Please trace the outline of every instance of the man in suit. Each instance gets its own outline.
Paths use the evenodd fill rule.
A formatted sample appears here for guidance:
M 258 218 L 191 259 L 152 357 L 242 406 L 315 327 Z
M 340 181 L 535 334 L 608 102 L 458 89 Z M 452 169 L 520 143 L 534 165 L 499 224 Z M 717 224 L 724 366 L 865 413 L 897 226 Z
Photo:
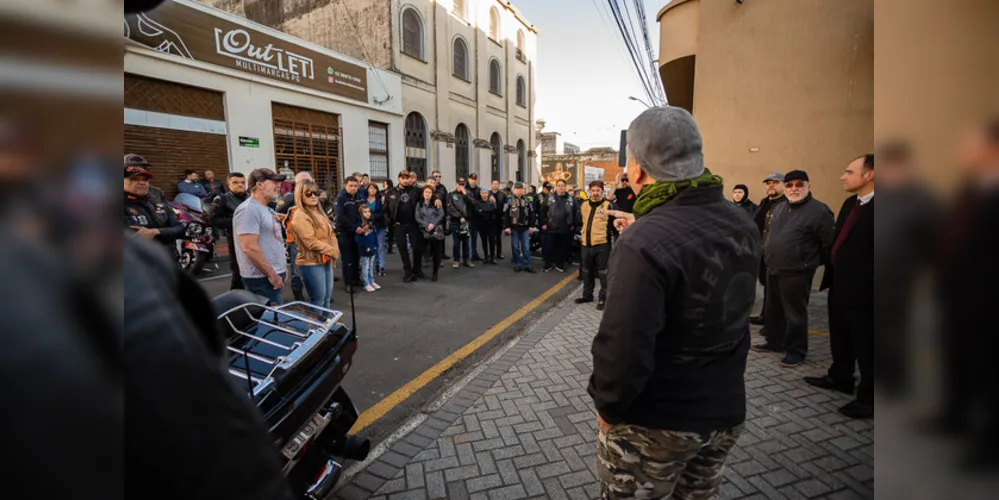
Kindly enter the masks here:
M 856 399 L 838 410 L 850 418 L 874 418 L 874 388 L 873 384 L 874 354 L 874 176 L 874 155 L 864 155 L 850 163 L 841 178 L 845 189 L 854 195 L 845 201 L 838 215 L 833 245 L 821 288 L 830 290 L 828 301 L 830 324 L 830 339 L 833 361 L 825 376 L 804 378 L 811 385 L 852 395 L 856 389 Z M 860 385 L 854 386 L 854 366 L 859 365 Z

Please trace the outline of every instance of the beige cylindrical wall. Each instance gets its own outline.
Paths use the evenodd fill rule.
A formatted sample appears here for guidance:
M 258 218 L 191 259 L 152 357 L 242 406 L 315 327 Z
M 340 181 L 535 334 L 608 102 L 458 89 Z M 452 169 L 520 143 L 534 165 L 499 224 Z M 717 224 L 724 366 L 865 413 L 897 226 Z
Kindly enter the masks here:
M 768 173 L 802 169 L 809 172 L 815 196 L 837 210 L 846 196 L 838 177 L 852 159 L 873 149 L 873 40 L 874 22 L 873 3 L 868 0 L 822 1 L 775 0 L 747 2 L 691 1 L 687 4 L 699 3 L 693 100 L 693 114 L 702 132 L 707 166 L 725 178 L 728 189 L 742 182 L 750 187 L 752 198 L 757 201 L 763 196 L 762 180 Z M 669 25 L 672 13 L 683 14 L 688 5 L 662 11 L 661 26 Z

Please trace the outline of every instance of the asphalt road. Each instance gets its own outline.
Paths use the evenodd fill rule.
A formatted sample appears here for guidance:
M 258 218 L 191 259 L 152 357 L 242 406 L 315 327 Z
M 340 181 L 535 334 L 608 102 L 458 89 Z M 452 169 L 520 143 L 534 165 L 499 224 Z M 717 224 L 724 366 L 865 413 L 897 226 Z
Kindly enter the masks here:
M 359 349 L 344 385 L 361 413 L 374 405 L 560 282 L 567 275 L 556 273 L 540 273 L 541 262 L 535 259 L 536 275 L 513 272 L 509 257 L 509 239 L 506 239 L 507 259 L 492 267 L 477 263 L 474 269 L 451 269 L 452 261 L 445 261 L 438 283 L 421 280 L 415 283 L 403 283 L 400 257 L 396 254 L 387 255 L 387 277 L 376 279 L 383 289 L 373 293 L 360 292 L 355 294 L 356 325 L 359 337 Z M 573 281 L 470 356 L 411 396 L 361 433 L 376 441 L 390 433 L 407 417 L 417 412 L 438 393 L 500 345 L 516 335 L 574 289 Z M 219 262 L 220 271 L 203 273 L 201 283 L 212 297 L 228 289 L 228 262 Z M 333 308 L 344 312 L 344 321 L 351 323 L 349 296 L 339 281 L 335 286 Z M 284 291 L 285 301 L 294 300 L 289 286 Z M 572 267 L 566 271 L 574 274 L 578 268 Z

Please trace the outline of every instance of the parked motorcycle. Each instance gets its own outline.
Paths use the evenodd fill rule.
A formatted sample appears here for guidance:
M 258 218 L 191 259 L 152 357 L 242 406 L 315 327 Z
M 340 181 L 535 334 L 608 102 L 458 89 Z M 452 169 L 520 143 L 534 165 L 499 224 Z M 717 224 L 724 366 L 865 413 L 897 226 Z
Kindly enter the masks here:
M 191 194 L 181 193 L 170 204 L 178 218 L 186 227 L 185 236 L 177 240 L 176 252 L 180 266 L 185 271 L 193 275 L 199 274 L 206 263 L 214 259 L 216 242 L 211 225 L 210 210 L 210 202 L 201 199 Z
M 358 344 L 356 331 L 341 323 L 342 313 L 302 302 L 296 302 L 274 307 L 268 305 L 265 298 L 244 290 L 233 290 L 213 299 L 218 326 L 226 336 L 229 372 L 264 416 L 273 440 L 281 451 L 283 470 L 294 492 L 302 499 L 321 500 L 331 492 L 342 472 L 342 464 L 336 459 L 365 460 L 370 449 L 370 441 L 348 434 L 360 414 L 341 384 L 350 367 Z

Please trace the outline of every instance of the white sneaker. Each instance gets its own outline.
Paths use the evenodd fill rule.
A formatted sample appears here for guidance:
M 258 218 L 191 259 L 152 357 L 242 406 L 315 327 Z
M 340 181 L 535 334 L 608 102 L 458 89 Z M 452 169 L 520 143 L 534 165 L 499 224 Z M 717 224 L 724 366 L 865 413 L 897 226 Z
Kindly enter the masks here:
M 376 290 L 380 290 L 382 288 L 376 283 L 372 283 L 372 287 Z
M 374 292 L 375 290 L 375 288 L 371 285 L 367 285 L 363 288 L 368 292 Z

